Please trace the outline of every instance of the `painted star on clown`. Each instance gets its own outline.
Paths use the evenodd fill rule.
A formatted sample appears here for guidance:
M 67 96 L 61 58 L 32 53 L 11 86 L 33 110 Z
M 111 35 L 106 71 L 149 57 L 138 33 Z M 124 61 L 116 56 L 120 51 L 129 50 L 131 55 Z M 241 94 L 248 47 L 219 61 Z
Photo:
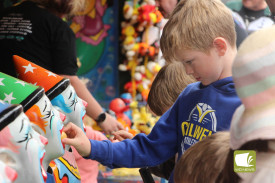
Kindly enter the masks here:
M 22 84 L 20 85 L 25 86 L 27 84 L 23 81 L 18 80 L 14 83 Z
M 0 86 L 5 86 L 2 81 L 4 80 L 4 78 L 0 78 Z
M 13 92 L 12 92 L 9 94 L 4 93 L 5 97 L 6 98 L 2 101 L 9 102 L 7 103 L 11 104 L 11 100 L 17 99 L 12 96 L 13 94 Z
M 52 76 L 56 77 L 56 74 L 53 73 L 49 71 L 44 71 L 48 73 L 48 76 Z
M 25 68 L 25 70 L 24 74 L 28 73 L 26 72 L 30 72 L 34 73 L 34 71 L 32 70 L 36 69 L 36 67 L 32 67 L 30 63 L 29 62 L 28 66 L 21 66 Z

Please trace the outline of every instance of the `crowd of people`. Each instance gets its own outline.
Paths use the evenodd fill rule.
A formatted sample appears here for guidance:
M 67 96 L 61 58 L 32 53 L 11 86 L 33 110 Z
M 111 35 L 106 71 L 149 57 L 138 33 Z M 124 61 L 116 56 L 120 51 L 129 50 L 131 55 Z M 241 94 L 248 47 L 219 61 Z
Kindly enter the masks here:
M 71 16 L 82 10 L 86 0 L 71 0 L 66 2 L 54 0 L 24 0 L 19 5 L 0 11 L 0 52 L 5 63 L 0 65 L 0 72 L 4 73 L 11 77 L 18 77 L 14 60 L 14 54 L 22 57 L 56 74 L 68 79 L 79 97 L 88 103 L 86 110 L 87 114 L 94 119 L 106 134 L 112 134 L 119 143 L 108 139 L 89 128 L 86 132 L 74 123 L 68 122 L 62 130 L 66 135 L 61 139 L 62 143 L 73 147 L 74 155 L 80 166 L 80 172 L 83 176 L 83 182 L 96 182 L 97 166 L 98 162 L 111 168 L 127 167 L 132 168 L 140 168 L 147 167 L 154 174 L 175 183 L 231 182 L 250 182 L 255 183 L 262 182 L 269 183 L 274 182 L 274 168 L 275 117 L 273 113 L 275 106 L 274 90 L 275 66 L 275 2 L 271 0 L 242 0 L 241 10 L 230 10 L 221 0 L 156 0 L 156 4 L 161 12 L 168 20 L 163 29 L 160 41 L 161 50 L 166 63 L 159 72 L 153 82 L 148 98 L 148 107 L 151 112 L 161 116 L 149 135 L 141 133 L 134 136 L 125 131 L 120 123 L 110 115 L 104 112 L 100 105 L 77 76 L 75 38 L 70 28 L 62 19 Z M 251 172 L 239 172 L 234 169 L 235 154 L 237 150 L 255 151 L 257 156 L 250 160 L 255 162 L 256 169 Z M 41 147 L 47 145 L 48 141 L 40 137 Z M 7 123 L 1 122 L 0 127 L 3 132 Z M 28 65 L 25 72 L 33 72 L 32 68 Z M 8 133 L 6 129 L 0 136 L 3 137 Z M 266 9 L 270 10 L 270 14 L 266 14 Z M 0 86 L 5 84 L 0 79 Z M 6 144 L 0 140 L 0 145 Z M 249 163 L 246 168 L 250 167 Z

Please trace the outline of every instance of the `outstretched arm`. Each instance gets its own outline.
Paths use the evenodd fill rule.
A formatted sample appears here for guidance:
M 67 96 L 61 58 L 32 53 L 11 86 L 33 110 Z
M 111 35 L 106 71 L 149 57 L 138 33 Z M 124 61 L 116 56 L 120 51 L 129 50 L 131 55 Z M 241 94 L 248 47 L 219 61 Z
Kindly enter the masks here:
M 86 109 L 87 113 L 87 115 L 94 119 L 96 119 L 99 115 L 99 114 L 103 112 L 103 110 L 99 103 L 95 100 L 95 99 L 81 80 L 77 76 L 61 75 L 64 77 L 70 79 L 70 81 L 76 92 L 79 97 L 84 100 L 88 103 L 88 105 Z M 114 118 L 108 114 L 106 112 L 106 120 L 103 122 L 99 124 L 102 129 L 106 134 L 110 134 L 115 131 L 123 129 L 123 127 L 121 123 L 120 123 Z
M 62 139 L 62 143 L 67 144 L 73 146 L 82 157 L 86 157 L 90 155 L 91 149 L 91 145 L 89 140 L 85 133 L 83 132 L 81 128 L 70 122 L 63 128 L 63 132 L 66 133 L 67 137 Z
M 88 159 L 96 160 L 102 164 L 107 166 L 111 168 L 126 167 L 132 168 L 135 167 L 154 166 L 161 163 L 172 156 L 177 152 L 177 145 L 178 133 L 174 133 L 179 130 L 179 126 L 176 119 L 166 119 L 170 116 L 177 116 L 177 114 L 171 112 L 164 114 L 156 124 L 151 133 L 147 137 L 145 134 L 141 133 L 135 136 L 132 140 L 126 139 L 120 142 L 113 143 L 109 140 L 99 141 L 93 140 L 89 140 L 81 129 L 74 124 L 70 123 L 64 127 L 63 131 L 67 134 L 67 138 L 63 138 L 62 142 L 69 145 L 74 146 L 80 155 Z

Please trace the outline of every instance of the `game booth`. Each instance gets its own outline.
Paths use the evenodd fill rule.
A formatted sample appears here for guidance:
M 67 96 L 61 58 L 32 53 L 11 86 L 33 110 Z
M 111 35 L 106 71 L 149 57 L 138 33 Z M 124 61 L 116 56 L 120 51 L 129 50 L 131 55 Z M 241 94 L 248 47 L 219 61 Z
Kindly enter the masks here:
M 78 64 L 78 76 L 106 112 L 112 115 L 123 125 L 124 129 L 134 136 L 139 133 L 149 134 L 159 117 L 148 111 L 146 102 L 152 81 L 158 72 L 164 64 L 159 47 L 159 41 L 162 29 L 166 21 L 156 7 L 155 0 L 127 0 L 123 1 L 99 0 L 87 0 L 85 9 L 72 18 L 63 20 L 70 26 L 76 37 L 76 49 Z M 61 139 L 66 136 L 62 130 L 67 123 L 71 121 L 87 133 L 86 128 L 89 127 L 103 134 L 108 138 L 113 138 L 105 134 L 95 121 L 85 114 L 86 102 L 77 96 L 75 90 L 68 79 L 54 73 L 15 54 L 12 59 L 15 67 L 17 78 L 0 72 L 0 138 L 5 140 L 0 140 L 0 164 L 1 170 L 0 179 L 4 182 L 28 182 L 67 183 L 89 182 L 81 173 L 78 163 L 79 156 L 75 149 L 61 143 Z M 98 170 L 97 181 L 109 183 L 167 182 L 166 180 L 151 174 L 148 168 L 123 168 L 111 169 L 96 162 L 96 170 Z M 6 8 L 20 4 L 20 0 L 3 0 L 0 5 L 1 11 Z M 25 149 L 22 139 L 31 144 L 33 149 Z M 20 122 L 23 121 L 24 127 L 18 130 Z M 39 157 L 34 160 L 30 157 Z

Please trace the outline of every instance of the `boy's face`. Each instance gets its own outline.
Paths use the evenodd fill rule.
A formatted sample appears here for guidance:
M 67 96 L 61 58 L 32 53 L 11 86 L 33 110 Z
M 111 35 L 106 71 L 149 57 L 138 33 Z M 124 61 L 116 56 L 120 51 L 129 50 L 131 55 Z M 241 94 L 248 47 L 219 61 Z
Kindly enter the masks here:
M 179 50 L 177 51 L 177 55 L 178 61 L 182 62 L 185 68 L 185 70 L 188 75 L 192 75 L 196 80 L 201 82 L 205 86 L 210 84 L 220 79 L 223 71 L 223 63 L 219 58 L 218 54 L 214 48 L 211 48 L 208 54 L 200 51 L 189 50 L 183 49 L 185 50 Z
M 159 10 L 165 18 L 168 18 L 169 16 L 172 12 L 176 6 L 177 4 L 177 0 L 156 0 L 156 5 L 159 9 Z
M 266 0 L 242 0 L 242 2 L 243 6 L 249 9 L 256 11 L 260 10 L 265 9 L 267 5 L 265 1 Z

